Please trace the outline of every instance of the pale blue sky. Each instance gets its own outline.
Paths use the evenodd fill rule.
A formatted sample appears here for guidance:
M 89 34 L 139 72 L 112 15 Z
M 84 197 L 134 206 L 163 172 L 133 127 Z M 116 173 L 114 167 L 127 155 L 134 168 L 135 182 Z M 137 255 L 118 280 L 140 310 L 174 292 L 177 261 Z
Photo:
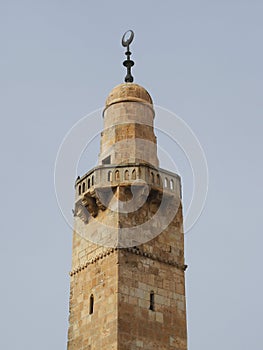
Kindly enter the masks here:
M 120 41 L 123 32 L 130 28 L 135 31 L 135 40 L 132 46 L 135 81 L 149 90 L 155 103 L 176 113 L 185 120 L 198 137 L 206 153 L 210 176 L 210 185 L 206 207 L 198 222 L 186 236 L 186 262 L 189 266 L 186 273 L 189 350 L 235 350 L 262 350 L 262 298 L 263 292 L 262 269 L 262 174 L 262 64 L 263 60 L 262 37 L 263 3 L 255 0 L 202 1 L 106 1 L 10 0 L 0 1 L 1 71 L 1 165 L 2 223 L 0 252 L 2 270 L 1 277 L 1 327 L 0 348 L 7 350 L 27 350 L 66 349 L 69 288 L 69 272 L 71 263 L 71 230 L 65 223 L 56 203 L 53 182 L 54 163 L 58 147 L 69 128 L 83 116 L 103 106 L 106 96 L 115 85 L 122 82 L 125 72 L 121 64 L 124 57 Z M 182 162 L 182 173 L 186 202 L 191 185 L 187 168 Z M 88 170 L 92 163 L 92 156 L 85 166 L 82 161 L 80 171 Z

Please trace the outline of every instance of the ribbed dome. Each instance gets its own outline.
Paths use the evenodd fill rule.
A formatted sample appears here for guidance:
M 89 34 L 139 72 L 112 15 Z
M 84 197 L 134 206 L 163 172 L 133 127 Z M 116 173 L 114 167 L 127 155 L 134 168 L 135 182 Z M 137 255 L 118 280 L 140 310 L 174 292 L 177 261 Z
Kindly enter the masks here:
M 119 85 L 114 88 L 113 89 L 108 96 L 106 102 L 106 108 L 113 104 L 120 102 L 129 101 L 139 102 L 144 103 L 153 104 L 152 101 L 151 97 L 147 91 L 144 88 L 137 84 L 131 83 L 124 83 Z

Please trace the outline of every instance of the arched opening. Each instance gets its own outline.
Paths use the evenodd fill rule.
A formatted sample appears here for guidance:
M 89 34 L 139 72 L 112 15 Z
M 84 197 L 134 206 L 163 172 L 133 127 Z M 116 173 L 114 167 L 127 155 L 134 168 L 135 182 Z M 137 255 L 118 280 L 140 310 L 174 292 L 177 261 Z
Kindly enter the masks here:
M 154 311 L 154 293 L 152 290 L 150 293 L 150 303 L 149 310 Z
M 170 189 L 173 190 L 174 190 L 174 182 L 171 178 L 170 183 Z
M 90 177 L 88 180 L 88 190 L 90 187 Z
M 109 171 L 108 174 L 108 181 L 112 181 L 112 171 Z
M 150 177 L 152 183 L 154 183 L 154 175 L 152 171 Z
M 94 183 L 94 175 L 92 175 L 91 180 L 91 184 L 93 187 Z
M 83 183 L 82 186 L 82 191 L 84 194 L 85 190 L 85 183 Z
M 135 180 L 136 178 L 136 171 L 137 170 L 133 169 L 132 174 L 132 180 Z
M 124 178 L 125 180 L 129 180 L 129 172 L 127 169 L 124 174 Z
M 160 176 L 158 173 L 156 176 L 156 181 L 157 185 L 160 185 Z
M 79 185 L 78 188 L 78 194 L 81 195 L 81 185 Z
M 115 180 L 117 180 L 117 182 L 120 178 L 119 170 L 116 170 L 115 173 Z
M 93 314 L 94 310 L 94 298 L 93 293 L 90 297 L 89 312 L 90 315 Z
M 167 188 L 168 186 L 168 179 L 166 178 L 165 177 L 164 186 L 165 187 Z

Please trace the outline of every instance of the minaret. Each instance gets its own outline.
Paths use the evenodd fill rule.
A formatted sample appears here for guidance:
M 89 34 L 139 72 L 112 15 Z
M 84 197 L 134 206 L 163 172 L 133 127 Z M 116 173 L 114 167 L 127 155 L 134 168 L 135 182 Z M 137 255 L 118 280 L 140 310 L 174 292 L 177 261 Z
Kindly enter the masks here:
M 162 349 L 187 350 L 185 287 L 184 242 L 180 176 L 159 168 L 156 139 L 154 132 L 154 109 L 152 100 L 148 92 L 142 87 L 134 83 L 130 68 L 135 64 L 131 60 L 129 46 L 133 38 L 131 30 L 129 39 L 124 36 L 122 42 L 127 48 L 125 65 L 127 69 L 126 82 L 115 87 L 108 96 L 103 114 L 104 121 L 98 165 L 76 181 L 75 224 L 73 235 L 73 245 L 70 296 L 70 307 L 68 341 L 68 350 L 109 350 Z

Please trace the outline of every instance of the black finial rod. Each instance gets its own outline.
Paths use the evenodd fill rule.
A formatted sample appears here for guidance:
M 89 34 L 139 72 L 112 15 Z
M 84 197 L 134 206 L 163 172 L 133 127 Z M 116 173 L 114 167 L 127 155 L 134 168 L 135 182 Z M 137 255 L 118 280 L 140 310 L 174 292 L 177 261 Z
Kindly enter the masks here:
M 134 66 L 134 60 L 133 62 L 130 58 L 131 54 L 129 46 L 132 42 L 134 38 L 134 32 L 131 30 L 129 30 L 125 32 L 122 38 L 122 45 L 123 47 L 127 47 L 127 52 L 126 50 L 125 54 L 127 57 L 127 58 L 123 63 L 123 64 L 127 69 L 127 74 L 125 78 L 125 82 L 133 82 L 133 77 L 131 74 L 131 67 Z

